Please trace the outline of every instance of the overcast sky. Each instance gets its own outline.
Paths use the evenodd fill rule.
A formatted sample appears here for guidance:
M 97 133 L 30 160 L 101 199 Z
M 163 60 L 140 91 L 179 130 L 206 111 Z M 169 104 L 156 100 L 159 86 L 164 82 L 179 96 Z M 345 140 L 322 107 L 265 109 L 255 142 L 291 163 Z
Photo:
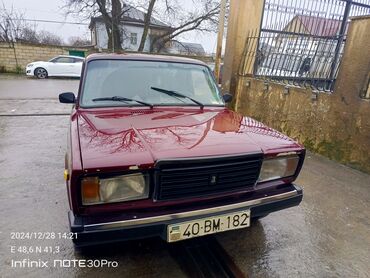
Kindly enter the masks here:
M 64 0 L 2 0 L 7 8 L 11 8 L 12 5 L 15 10 L 24 13 L 26 19 L 30 19 L 45 20 L 77 22 L 79 19 L 72 17 L 65 17 L 65 12 L 62 8 L 64 4 Z M 47 23 L 43 23 L 37 22 L 37 30 L 44 30 L 52 32 L 62 37 L 65 42 L 68 42 L 68 38 L 72 36 L 80 36 L 90 38 L 90 32 L 87 25 L 79 25 Z M 207 53 L 211 53 L 215 52 L 216 46 L 216 34 L 201 34 L 193 32 L 185 34 L 181 38 L 182 41 L 191 42 L 196 42 L 202 44 Z M 185 5 L 191 5 L 192 0 L 183 0 Z

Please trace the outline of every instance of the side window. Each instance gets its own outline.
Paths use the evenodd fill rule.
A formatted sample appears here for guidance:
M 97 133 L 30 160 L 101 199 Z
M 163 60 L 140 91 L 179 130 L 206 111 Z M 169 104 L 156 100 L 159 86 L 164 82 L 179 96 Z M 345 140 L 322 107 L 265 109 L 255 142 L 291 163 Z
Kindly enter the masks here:
M 133 45 L 137 45 L 137 33 L 131 33 L 130 38 L 130 43 Z
M 57 62 L 59 58 L 57 57 L 52 59 L 48 62 L 51 62 L 56 63 Z
M 84 61 L 81 59 L 74 58 L 73 61 L 73 63 L 81 63 Z
M 60 57 L 55 59 L 54 58 L 53 62 L 60 63 L 74 63 L 74 59 L 67 57 Z

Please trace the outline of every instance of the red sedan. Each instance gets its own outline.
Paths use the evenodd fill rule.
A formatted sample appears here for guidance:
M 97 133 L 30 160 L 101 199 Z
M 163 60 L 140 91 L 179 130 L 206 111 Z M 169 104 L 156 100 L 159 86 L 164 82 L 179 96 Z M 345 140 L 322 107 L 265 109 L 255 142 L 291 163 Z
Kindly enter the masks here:
M 301 144 L 249 117 L 245 117 L 226 108 L 224 104 L 232 99 L 230 94 L 221 94 L 210 69 L 203 63 L 197 60 L 164 56 L 123 54 L 119 55 L 107 55 L 99 54 L 90 56 L 84 62 L 78 95 L 63 93 L 59 97 L 61 103 L 74 103 L 71 115 L 65 166 L 65 175 L 70 206 L 69 217 L 71 231 L 75 234 L 74 243 L 81 246 L 85 245 L 158 236 L 169 242 L 173 242 L 191 238 L 250 226 L 252 218 L 258 218 L 278 210 L 298 205 L 302 199 L 302 189 L 293 183 L 297 177 L 304 161 L 305 151 Z

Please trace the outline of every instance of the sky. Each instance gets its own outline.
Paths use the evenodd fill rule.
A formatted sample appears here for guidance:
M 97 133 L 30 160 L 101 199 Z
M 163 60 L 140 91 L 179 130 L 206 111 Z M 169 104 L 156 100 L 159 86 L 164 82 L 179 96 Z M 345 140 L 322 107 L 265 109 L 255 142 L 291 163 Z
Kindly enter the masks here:
M 65 0 L 0 0 L 0 5 L 2 1 L 7 9 L 12 7 L 16 10 L 23 13 L 26 19 L 49 20 L 66 22 L 78 22 L 81 20 L 73 16 L 66 17 L 64 8 L 62 8 L 65 3 Z M 68 38 L 74 36 L 80 36 L 86 38 L 90 38 L 90 31 L 88 28 L 88 21 L 86 21 L 86 25 L 81 25 L 45 23 L 36 22 L 36 31 L 45 30 L 56 34 L 63 38 L 64 42 L 68 43 Z M 216 49 L 216 43 L 217 35 L 213 33 L 211 34 L 207 33 L 205 34 L 194 32 L 190 32 L 183 35 L 180 39 L 185 42 L 194 42 L 202 44 L 207 53 L 214 53 Z M 185 0 L 185 5 L 191 5 L 192 0 Z

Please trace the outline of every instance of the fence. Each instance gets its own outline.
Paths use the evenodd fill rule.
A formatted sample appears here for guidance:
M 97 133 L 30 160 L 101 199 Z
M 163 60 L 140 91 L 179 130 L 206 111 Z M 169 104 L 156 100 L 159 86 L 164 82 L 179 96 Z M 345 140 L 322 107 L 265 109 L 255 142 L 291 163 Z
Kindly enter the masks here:
M 310 86 L 315 90 L 329 91 L 333 90 L 343 52 L 350 17 L 370 14 L 370 0 L 306 0 L 302 1 L 294 0 L 265 0 L 264 9 L 260 30 L 251 33 L 248 37 L 244 55 L 245 59 L 243 66 L 253 71 L 254 76 L 301 86 Z

